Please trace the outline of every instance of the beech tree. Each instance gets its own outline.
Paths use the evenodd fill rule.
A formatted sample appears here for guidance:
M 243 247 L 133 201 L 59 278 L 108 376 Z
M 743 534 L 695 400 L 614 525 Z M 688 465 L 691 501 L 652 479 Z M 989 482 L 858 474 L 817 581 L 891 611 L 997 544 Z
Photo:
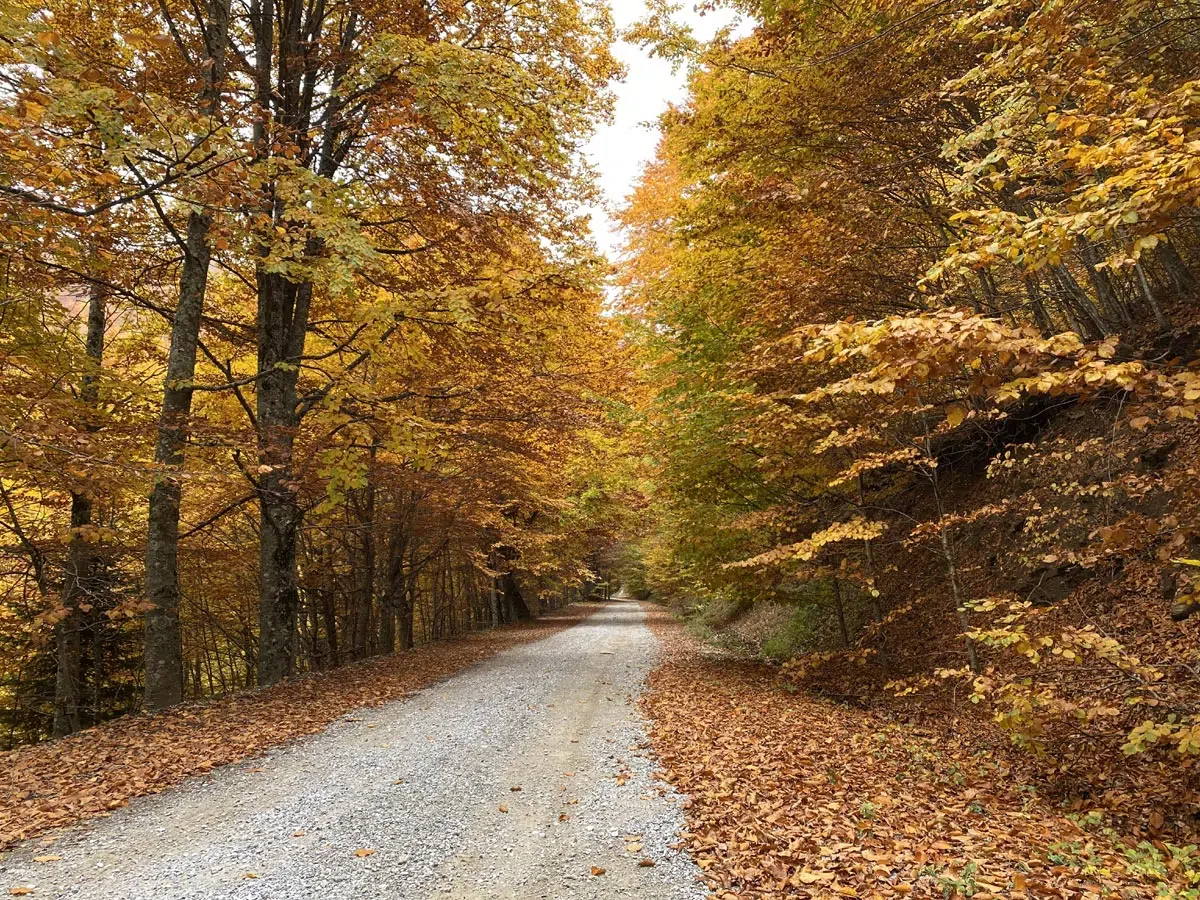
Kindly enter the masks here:
M 960 681 L 1019 739 L 1040 747 L 1050 731 L 1078 734 L 1139 702 L 1144 661 L 1079 626 L 1044 626 L 1030 597 L 1047 581 L 1077 583 L 1135 560 L 1163 571 L 1164 584 L 1190 579 L 1170 557 L 1192 539 L 1179 513 L 1153 515 L 1148 497 L 1180 497 L 1178 481 L 1134 470 L 1139 436 L 1195 418 L 1194 368 L 1185 329 L 1195 288 L 1195 45 L 1181 9 L 1171 4 L 997 2 L 971 8 L 935 4 L 923 9 L 872 0 L 847 4 L 736 4 L 753 27 L 699 45 L 660 7 L 633 35 L 689 67 L 689 97 L 663 117 L 664 140 L 624 213 L 627 238 L 623 300 L 650 399 L 642 405 L 640 449 L 650 457 L 657 516 L 641 538 L 647 582 L 664 597 L 689 597 L 698 614 L 732 618 L 756 602 L 821 611 L 792 670 L 823 685 L 838 683 L 838 661 L 861 664 L 903 693 Z M 1089 465 L 1105 440 L 1089 434 L 1073 449 L 1060 416 L 1068 407 L 1105 421 L 1109 466 Z M 1071 681 L 1048 686 L 1047 660 L 1092 663 L 1127 691 Z M 1152 741 L 1182 735 L 1179 714 Z M 1010 544 L 1029 540 L 1039 553 L 1009 552 Z M 999 483 L 1022 485 L 1002 497 Z
M 5 242 L 4 302 L 15 327 L 6 340 L 4 463 L 7 615 L 20 624 L 6 681 L 14 695 L 33 668 L 41 673 L 11 713 L 12 734 L 63 733 L 128 708 L 139 685 L 150 709 L 440 637 L 562 602 L 582 585 L 597 534 L 571 514 L 584 481 L 577 466 L 608 426 L 602 399 L 616 388 L 614 329 L 600 320 L 600 267 L 585 242 L 579 208 L 591 190 L 578 147 L 608 105 L 611 25 L 604 7 L 569 2 L 523 7 L 256 3 L 246 8 L 215 2 L 84 9 L 70 2 L 3 10 L 0 226 Z M 74 641 L 94 634 L 120 643 L 120 659 L 102 671 Z M 133 619 L 145 615 L 144 669 L 124 654 Z M 93 561 L 103 559 L 103 610 L 86 593 Z M 83 688 L 102 689 L 84 716 L 75 714 Z M 96 321 L 92 341 L 76 312 L 108 313 Z M 507 602 L 491 613 L 488 586 L 495 580 Z M 344 592 L 341 571 L 354 571 L 354 591 Z M 142 537 L 129 527 L 129 515 L 144 517 Z M 254 564 L 233 547 L 259 547 Z

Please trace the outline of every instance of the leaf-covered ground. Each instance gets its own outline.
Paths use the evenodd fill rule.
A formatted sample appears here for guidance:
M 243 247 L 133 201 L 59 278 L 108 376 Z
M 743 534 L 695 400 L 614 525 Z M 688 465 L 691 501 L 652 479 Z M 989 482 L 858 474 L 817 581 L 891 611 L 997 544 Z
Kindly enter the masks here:
M 665 612 L 659 610 L 650 619 L 668 654 L 652 677 L 643 704 L 652 721 L 652 740 L 667 780 L 690 797 L 687 843 L 720 900 L 851 897 L 987 898 L 992 897 L 1191 897 L 1197 870 L 1194 849 L 1114 833 L 1103 821 L 1072 812 L 1042 796 L 1032 767 L 1002 747 L 981 750 L 978 736 L 949 722 L 942 728 L 909 724 L 902 713 L 858 709 L 788 691 L 769 668 L 714 656 Z
M 583 602 L 545 616 L 534 623 L 506 626 L 484 633 L 424 645 L 412 651 L 285 682 L 270 689 L 231 696 L 207 703 L 186 704 L 155 716 L 128 716 L 57 741 L 25 747 L 0 756 L 0 849 L 51 829 L 105 814 L 138 796 L 160 792 L 189 777 L 256 756 L 279 744 L 320 731 L 337 718 L 356 709 L 398 700 L 510 647 L 538 640 L 579 622 L 599 607 Z

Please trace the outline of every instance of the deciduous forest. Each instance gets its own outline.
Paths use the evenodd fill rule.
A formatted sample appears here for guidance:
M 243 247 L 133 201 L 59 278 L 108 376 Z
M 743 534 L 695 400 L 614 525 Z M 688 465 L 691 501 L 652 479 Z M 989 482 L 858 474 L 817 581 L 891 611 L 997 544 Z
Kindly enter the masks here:
M 1200 501 L 1200 6 L 1191 0 L 728 0 L 738 22 L 701 41 L 683 8 L 658 0 L 622 35 L 603 2 L 300 0 L 0 0 L 0 746 L 43 781 L 12 780 L 3 845 L 321 728 L 356 705 L 388 702 L 503 648 L 572 624 L 617 588 L 645 603 L 664 654 L 641 701 L 664 778 L 688 797 L 686 845 L 715 897 L 868 896 L 1200 897 L 1200 537 L 1193 512 Z M 688 96 L 661 116 L 659 149 L 618 214 L 624 249 L 607 260 L 587 233 L 598 186 L 581 148 L 612 110 L 618 36 L 685 72 Z M 119 757 L 166 721 L 182 706 L 240 719 L 241 702 L 263 704 L 278 733 L 217 751 L 212 730 L 187 719 L 189 757 L 80 799 L 61 763 L 84 745 L 46 741 L 89 729 Z M 499 630 L 486 646 L 453 639 L 544 617 L 541 631 Z M 446 640 L 453 658 L 407 653 Z M 366 661 L 428 667 L 410 678 Z
M 615 70 L 606 15 L 569 2 L 518 15 L 507 5 L 234 4 L 222 0 L 206 5 L 5 4 L 3 24 L 3 338 L 3 731 L 9 744 L 72 732 L 117 714 L 273 682 L 496 622 L 518 620 L 576 590 L 592 541 L 587 475 L 609 439 L 602 400 L 612 395 L 616 328 L 599 317 L 601 264 L 581 239 L 577 208 L 589 190 L 573 148 L 608 102 L 602 87 Z

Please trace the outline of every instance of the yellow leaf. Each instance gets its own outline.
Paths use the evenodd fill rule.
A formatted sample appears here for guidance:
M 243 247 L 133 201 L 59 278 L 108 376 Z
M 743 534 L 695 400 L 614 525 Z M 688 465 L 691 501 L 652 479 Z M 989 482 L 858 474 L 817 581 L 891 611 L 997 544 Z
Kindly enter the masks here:
M 356 857 L 363 858 L 371 856 L 377 852 L 373 849 L 367 848 L 361 848 L 354 851 Z

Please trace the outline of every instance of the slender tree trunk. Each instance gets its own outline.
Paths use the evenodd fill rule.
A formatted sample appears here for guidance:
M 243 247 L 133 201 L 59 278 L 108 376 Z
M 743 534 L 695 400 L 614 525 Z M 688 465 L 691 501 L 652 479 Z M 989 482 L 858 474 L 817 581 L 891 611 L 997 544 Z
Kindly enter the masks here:
M 179 476 L 183 468 L 187 426 L 190 417 L 197 350 L 210 262 L 209 232 L 212 218 L 197 208 L 189 216 L 178 302 L 173 323 L 155 451 L 155 466 L 159 469 L 149 501 L 146 553 L 145 595 L 149 608 L 146 614 L 144 652 L 146 669 L 144 703 L 149 710 L 157 710 L 181 701 L 183 694 L 184 669 L 179 610 L 178 553 L 181 488 Z M 205 38 L 208 58 L 203 62 L 205 85 L 201 100 L 210 116 L 215 116 L 219 105 L 220 85 L 224 79 L 230 8 L 228 0 L 210 0 Z
M 1188 267 L 1182 256 L 1171 241 L 1165 240 L 1160 242 L 1156 250 L 1157 256 L 1179 294 L 1182 298 L 1196 289 L 1196 278 Z
M 94 572 L 96 565 L 94 542 L 90 533 L 93 515 L 93 500 L 85 489 L 71 494 L 71 534 L 62 591 L 62 603 L 66 614 L 56 624 L 56 672 L 53 734 L 57 737 L 78 731 L 82 726 L 80 706 L 83 693 L 82 676 L 82 641 L 88 610 L 94 604 Z M 86 341 L 87 369 L 81 380 L 80 399 L 90 413 L 96 407 L 99 397 L 99 377 L 102 366 L 107 313 L 107 291 L 98 284 L 93 284 L 89 292 Z M 95 425 L 87 424 L 87 430 L 94 430 Z
M 956 614 L 963 633 L 969 668 L 973 673 L 978 674 L 981 670 L 974 641 L 969 635 L 970 625 L 969 613 L 964 606 L 958 579 L 957 563 L 949 535 L 949 529 L 945 522 L 945 513 L 941 495 L 937 468 L 934 464 L 928 472 L 933 492 L 937 517 L 939 537 L 943 556 L 947 569 L 947 573 Z M 924 429 L 924 442 L 925 454 L 935 464 L 927 418 L 922 414 Z
M 362 530 L 358 549 L 359 563 L 355 571 L 357 616 L 355 640 L 355 656 L 361 659 L 368 655 L 372 634 L 372 614 L 374 602 L 374 586 L 375 552 L 374 529 L 376 490 L 375 485 L 374 464 L 378 443 L 376 438 L 370 446 L 368 473 L 360 519 L 357 526 Z
M 399 623 L 399 649 L 408 650 L 414 646 L 414 625 L 418 591 L 417 548 L 417 542 L 414 534 L 409 541 L 409 569 L 406 580 L 406 588 L 400 610 Z
M 189 216 L 187 247 L 180 283 L 179 300 L 174 321 L 155 451 L 155 465 L 160 467 L 149 500 L 145 587 L 149 607 L 145 621 L 145 706 L 155 711 L 182 701 L 184 673 L 179 608 L 178 554 L 181 487 L 179 476 L 183 466 L 187 424 L 190 414 L 198 338 L 210 258 L 208 242 L 209 217 L 196 211 Z
M 833 578 L 833 590 L 836 612 L 838 621 L 841 640 L 843 648 L 849 648 L 850 644 L 850 638 L 845 615 L 841 582 L 839 578 Z
M 1165 332 L 1171 329 L 1171 323 L 1158 301 L 1147 277 L 1142 262 L 1139 260 L 1134 267 L 1138 282 L 1146 302 L 1154 317 L 1157 328 L 1161 332 Z

